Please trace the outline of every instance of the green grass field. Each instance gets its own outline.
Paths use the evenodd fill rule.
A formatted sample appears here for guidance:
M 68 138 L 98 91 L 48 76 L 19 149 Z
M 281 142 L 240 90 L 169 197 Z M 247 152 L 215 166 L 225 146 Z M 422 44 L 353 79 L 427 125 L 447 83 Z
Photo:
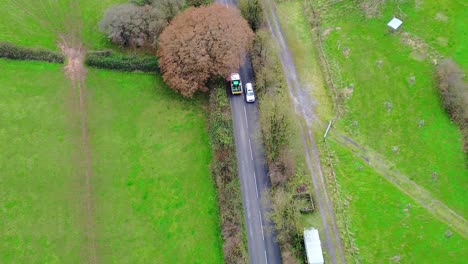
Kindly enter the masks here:
M 351 5 L 343 2 L 329 7 L 325 16 L 323 28 L 340 26 L 341 30 L 333 30 L 325 40 L 325 48 L 330 60 L 335 67 L 336 78 L 340 88 L 354 84 L 354 90 L 351 98 L 344 102 L 348 112 L 336 126 L 358 141 L 382 154 L 399 170 L 417 183 L 430 191 L 433 195 L 464 216 L 468 215 L 465 204 L 468 198 L 465 190 L 468 186 L 466 179 L 468 173 L 461 148 L 461 137 L 456 126 L 452 124 L 440 103 L 433 75 L 434 68 L 429 62 L 415 60 L 411 55 L 411 48 L 402 44 L 398 36 L 387 33 L 383 19 L 371 19 L 364 22 L 362 12 Z M 432 174 L 437 172 L 437 181 L 433 180 Z M 343 50 L 348 50 L 349 54 L 345 56 Z M 380 59 L 382 66 L 377 66 Z M 420 122 L 425 122 L 421 128 Z
M 468 71 L 468 51 L 466 29 L 468 22 L 468 3 L 463 1 L 455 0 L 423 1 L 407 1 L 400 3 L 390 1 L 383 7 L 382 12 L 378 20 L 383 21 L 387 20 L 394 15 L 398 16 L 404 21 L 403 30 L 407 31 L 423 39 L 424 41 L 443 55 L 453 58 L 465 71 Z
M 365 19 L 362 13 L 349 2 L 340 2 L 331 6 L 327 0 L 320 3 L 323 30 L 334 28 L 323 36 L 325 51 L 332 66 L 334 82 L 341 88 L 354 84 L 353 95 L 345 101 L 346 113 L 333 129 L 349 136 L 365 146 L 378 151 L 397 169 L 428 190 L 436 197 L 466 218 L 467 184 L 466 178 L 468 174 L 461 149 L 461 139 L 456 126 L 452 124 L 439 103 L 438 95 L 432 75 L 434 68 L 429 62 L 415 60 L 412 56 L 410 47 L 402 45 L 398 35 L 393 36 L 387 33 L 385 18 Z M 461 263 L 467 253 L 460 249 L 466 246 L 466 241 L 457 234 L 448 239 L 443 234 L 450 229 L 410 198 L 402 193 L 370 168 L 359 169 L 363 162 L 337 144 L 332 143 L 332 150 L 338 162 L 336 166 L 338 181 L 343 196 L 352 198 L 347 211 L 349 223 L 363 263 L 386 263 L 399 254 L 402 263 L 437 263 L 448 256 L 448 263 Z M 321 75 L 316 66 L 317 55 L 313 42 L 317 40 L 312 33 L 301 2 L 290 1 L 277 4 L 277 11 L 283 31 L 292 53 L 301 81 L 320 87 Z M 318 98 L 319 117 L 325 122 L 330 104 L 323 99 L 323 93 L 310 93 Z M 451 49 L 440 50 L 442 54 L 456 54 L 457 47 L 455 43 Z M 460 32 L 448 31 L 447 36 L 461 38 Z M 407 204 L 412 204 L 408 214 L 403 211 Z M 437 180 L 433 181 L 433 172 L 437 172 Z M 415 77 L 415 83 L 409 82 L 411 76 Z M 425 126 L 418 127 L 422 119 Z M 391 150 L 396 145 L 398 152 Z M 319 128 L 320 137 L 323 131 Z M 383 61 L 378 67 L 379 60 Z M 392 107 L 388 110 L 389 102 Z
M 169 90 L 159 77 L 146 74 L 124 73 L 90 69 L 87 77 L 88 131 L 91 143 L 92 171 L 91 181 L 98 260 L 104 263 L 118 262 L 123 263 L 222 263 L 222 256 L 216 193 L 209 173 L 210 147 L 206 133 L 206 122 L 201 100 L 184 100 Z M 0 92 L 0 147 L 3 154 L 0 160 L 2 175 L 0 179 L 0 210 L 2 214 L 0 221 L 0 263 L 65 263 L 74 262 L 83 257 L 80 248 L 83 244 L 82 216 L 77 209 L 81 197 L 75 193 L 85 192 L 76 180 L 76 144 L 80 142 L 79 120 L 70 120 L 70 88 L 59 65 L 31 62 L 1 61 Z
M 449 263 L 465 263 L 466 255 L 465 249 L 468 245 L 468 241 L 464 239 L 455 233 L 452 237 L 445 237 L 445 232 L 451 228 L 436 220 L 423 208 L 401 192 L 380 175 L 377 174 L 361 160 L 339 145 L 331 142 L 331 146 L 339 157 L 336 173 L 345 196 L 349 201 L 348 215 L 355 242 L 359 249 L 359 253 L 362 263 L 391 263 L 393 259 L 399 258 L 401 263 L 438 263 L 442 262 Z
M 60 26 L 62 17 L 70 17 L 69 13 L 77 14 L 76 10 L 71 11 L 67 0 L 54 1 L 50 0 L 35 1 L 29 0 L 0 0 L 0 41 L 8 41 L 22 46 L 39 47 L 45 48 L 53 50 L 58 50 L 56 43 L 57 36 L 49 25 Z M 82 39 L 86 47 L 93 49 L 113 48 L 107 40 L 104 34 L 99 31 L 98 23 L 102 17 L 105 10 L 114 4 L 129 2 L 125 0 L 103 0 L 99 1 L 89 0 L 78 0 L 82 25 Z M 40 21 L 45 21 L 47 25 L 42 25 Z
M 0 149 L 2 154 L 0 160 L 1 173 L 0 182 L 0 234 L 0 263 L 47 263 L 73 262 L 79 255 L 81 236 L 75 219 L 77 215 L 69 194 L 74 170 L 70 164 L 73 143 L 67 139 L 67 115 L 64 110 L 63 101 L 66 97 L 68 85 L 59 65 L 32 62 L 26 63 L 0 60 L 1 73 L 0 78 Z

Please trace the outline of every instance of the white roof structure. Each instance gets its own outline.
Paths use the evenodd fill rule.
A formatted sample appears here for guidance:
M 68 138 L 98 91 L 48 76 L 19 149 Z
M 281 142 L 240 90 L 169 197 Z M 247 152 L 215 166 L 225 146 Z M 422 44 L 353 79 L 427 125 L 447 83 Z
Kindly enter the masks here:
M 304 229 L 304 239 L 306 252 L 307 256 L 307 260 L 309 264 L 323 264 L 324 262 L 321 245 L 321 241 L 320 240 L 318 230 L 312 227 L 308 229 Z
M 240 80 L 240 75 L 237 73 L 231 73 L 231 80 Z
M 402 24 L 403 22 L 399 19 L 394 17 L 387 25 L 394 30 L 398 29 Z

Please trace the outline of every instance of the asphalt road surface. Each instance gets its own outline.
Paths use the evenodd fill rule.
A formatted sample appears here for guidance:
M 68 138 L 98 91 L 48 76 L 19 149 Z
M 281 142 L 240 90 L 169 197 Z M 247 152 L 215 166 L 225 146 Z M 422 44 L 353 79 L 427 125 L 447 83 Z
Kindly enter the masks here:
M 234 129 L 238 167 L 238 171 L 240 179 L 247 235 L 250 263 L 281 263 L 281 259 L 279 247 L 276 241 L 276 235 L 273 224 L 266 213 L 269 209 L 269 202 L 264 194 L 268 191 L 269 183 L 265 163 L 264 152 L 261 137 L 258 108 L 257 103 L 246 103 L 244 95 L 230 96 L 230 100 Z M 248 82 L 253 83 L 253 76 L 250 59 L 246 59 L 245 63 L 240 67 L 239 72 L 244 85 Z
M 250 263 L 281 263 L 281 256 L 274 229 L 274 225 L 268 217 L 267 213 L 270 207 L 270 203 L 265 195 L 270 185 L 265 164 L 265 160 L 260 128 L 258 107 L 257 103 L 247 103 L 243 94 L 241 95 L 230 95 L 230 102 L 232 113 L 237 158 L 238 172 L 240 179 L 248 246 Z M 239 72 L 243 86 L 249 82 L 253 84 L 255 91 L 255 86 L 250 58 L 248 56 L 240 67 Z M 236 6 L 237 2 L 233 0 L 216 0 L 220 3 Z

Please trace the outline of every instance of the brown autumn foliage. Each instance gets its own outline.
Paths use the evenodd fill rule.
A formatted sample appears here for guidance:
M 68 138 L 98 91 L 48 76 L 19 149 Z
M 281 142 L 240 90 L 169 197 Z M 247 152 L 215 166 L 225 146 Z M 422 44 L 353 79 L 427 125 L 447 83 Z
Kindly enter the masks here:
M 212 77 L 227 77 L 231 71 L 235 71 L 243 61 L 247 51 L 254 39 L 254 35 L 248 24 L 241 16 L 236 8 L 215 3 L 208 6 L 192 7 L 175 17 L 159 37 L 158 49 L 159 65 L 165 81 L 169 86 L 186 97 L 190 97 L 198 91 L 207 92 L 206 82 Z

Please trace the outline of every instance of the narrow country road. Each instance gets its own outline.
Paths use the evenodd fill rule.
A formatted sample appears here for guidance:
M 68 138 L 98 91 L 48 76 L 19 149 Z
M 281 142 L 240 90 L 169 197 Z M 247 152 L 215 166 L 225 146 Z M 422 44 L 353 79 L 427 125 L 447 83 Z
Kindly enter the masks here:
M 324 177 L 322 171 L 318 151 L 312 131 L 314 125 L 318 123 L 318 120 L 313 109 L 315 104 L 314 100 L 307 89 L 300 85 L 292 56 L 285 40 L 279 23 L 276 14 L 273 0 L 261 0 L 262 5 L 266 21 L 274 40 L 277 44 L 279 58 L 282 65 L 291 99 L 292 99 L 297 116 L 306 122 L 304 126 L 300 121 L 301 133 L 307 165 L 310 172 L 314 187 L 315 197 L 318 208 L 322 221 L 323 229 L 319 231 L 326 236 L 321 238 L 325 247 L 325 251 L 330 259 L 331 263 L 345 263 L 345 259 L 332 205 L 328 195 Z
M 279 247 L 276 241 L 276 236 L 274 225 L 271 220 L 267 218 L 267 213 L 270 207 L 268 199 L 264 194 L 268 191 L 269 185 L 269 181 L 265 164 L 264 152 L 261 137 L 258 108 L 257 103 L 246 103 L 243 95 L 230 96 L 230 102 L 232 113 L 238 170 L 240 180 L 246 230 L 250 263 L 281 263 L 281 256 Z M 250 58 L 247 57 L 243 65 L 240 66 L 239 71 L 243 85 L 249 82 L 254 83 Z M 237 6 L 236 0 L 217 0 L 217 2 L 228 5 Z

